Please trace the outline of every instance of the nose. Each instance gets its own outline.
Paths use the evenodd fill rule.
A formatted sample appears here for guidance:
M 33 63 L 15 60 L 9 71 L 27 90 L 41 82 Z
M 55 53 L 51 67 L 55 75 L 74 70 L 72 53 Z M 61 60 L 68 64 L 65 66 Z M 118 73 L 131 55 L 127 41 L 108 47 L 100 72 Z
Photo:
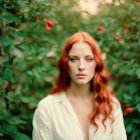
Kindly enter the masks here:
M 85 70 L 85 66 L 83 61 L 80 61 L 80 62 L 78 70 L 82 71 Z

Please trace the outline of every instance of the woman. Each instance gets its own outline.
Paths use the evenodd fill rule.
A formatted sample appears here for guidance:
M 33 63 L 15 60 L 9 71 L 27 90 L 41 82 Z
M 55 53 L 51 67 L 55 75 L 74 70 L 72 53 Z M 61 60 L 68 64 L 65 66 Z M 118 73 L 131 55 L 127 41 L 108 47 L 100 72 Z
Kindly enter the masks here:
M 107 71 L 105 70 L 103 61 L 101 55 L 100 49 L 91 36 L 85 32 L 78 32 L 69 38 L 64 47 L 62 51 L 61 57 L 58 63 L 59 69 L 59 73 L 56 84 L 52 89 L 48 96 L 43 99 L 39 102 L 38 106 L 34 114 L 33 123 L 33 140 L 127 140 L 126 135 L 125 129 L 123 121 L 123 117 L 119 101 L 117 99 L 114 94 L 110 91 L 109 84 L 109 80 L 107 75 Z

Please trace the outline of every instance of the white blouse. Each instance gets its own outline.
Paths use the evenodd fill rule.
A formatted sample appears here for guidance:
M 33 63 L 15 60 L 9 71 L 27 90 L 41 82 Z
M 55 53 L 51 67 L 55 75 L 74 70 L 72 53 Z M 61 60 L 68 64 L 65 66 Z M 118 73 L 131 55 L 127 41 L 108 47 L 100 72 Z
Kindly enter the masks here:
M 33 140 L 85 140 L 84 134 L 77 116 L 65 92 L 61 92 L 60 94 L 49 95 L 41 100 L 38 105 L 37 108 L 34 113 L 33 120 L 33 129 L 32 134 Z M 113 132 L 111 135 L 110 131 L 112 130 L 110 126 L 111 122 L 108 118 L 105 122 L 105 123 L 107 127 L 105 133 L 104 130 L 104 126 L 99 124 L 103 124 L 99 121 L 96 122 L 100 125 L 96 133 L 94 135 L 94 130 L 95 132 L 96 128 L 93 124 L 90 124 L 89 131 L 89 140 L 127 140 L 127 138 L 123 121 L 123 117 L 119 101 L 115 98 L 113 99 L 119 104 L 119 108 L 114 109 L 115 113 L 115 120 L 113 124 L 112 123 Z

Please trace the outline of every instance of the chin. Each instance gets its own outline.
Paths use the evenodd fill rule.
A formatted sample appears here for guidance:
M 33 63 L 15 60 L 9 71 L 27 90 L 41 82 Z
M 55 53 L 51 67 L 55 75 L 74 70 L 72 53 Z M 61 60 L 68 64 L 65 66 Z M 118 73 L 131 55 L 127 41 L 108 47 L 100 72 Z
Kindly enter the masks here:
M 76 81 L 74 82 L 78 85 L 85 85 L 89 83 L 89 81 Z

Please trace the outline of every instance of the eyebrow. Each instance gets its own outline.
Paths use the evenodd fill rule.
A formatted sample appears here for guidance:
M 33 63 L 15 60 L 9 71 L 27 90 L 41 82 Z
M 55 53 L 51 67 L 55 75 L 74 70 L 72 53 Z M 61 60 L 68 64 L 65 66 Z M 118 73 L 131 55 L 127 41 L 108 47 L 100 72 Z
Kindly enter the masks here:
M 87 55 L 84 57 L 94 57 L 94 55 Z M 77 57 L 79 56 L 73 55 L 68 56 L 71 57 Z

